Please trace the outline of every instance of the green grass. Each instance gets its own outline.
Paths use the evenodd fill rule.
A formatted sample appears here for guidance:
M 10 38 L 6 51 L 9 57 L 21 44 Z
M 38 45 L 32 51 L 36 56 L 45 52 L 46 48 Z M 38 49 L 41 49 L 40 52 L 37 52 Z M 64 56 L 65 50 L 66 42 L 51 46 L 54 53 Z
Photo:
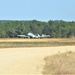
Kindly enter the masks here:
M 42 73 L 44 74 L 42 75 L 75 75 L 75 53 L 74 53 L 70 51 L 71 52 L 68 52 L 64 53 L 51 56 L 49 56 L 44 59 L 45 61 L 45 65 Z
M 70 46 L 75 45 L 75 42 L 0 42 L 0 48 L 10 48 L 23 47 L 45 47 L 58 46 Z

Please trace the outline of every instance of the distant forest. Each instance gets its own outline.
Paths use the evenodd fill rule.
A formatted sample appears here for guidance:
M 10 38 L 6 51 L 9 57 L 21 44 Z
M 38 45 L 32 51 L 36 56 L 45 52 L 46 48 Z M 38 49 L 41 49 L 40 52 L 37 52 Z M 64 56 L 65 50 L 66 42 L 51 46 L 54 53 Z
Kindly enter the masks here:
M 16 38 L 18 34 L 19 35 L 27 35 L 28 32 L 31 32 L 35 34 L 40 34 L 40 35 L 44 34 L 52 36 L 50 37 L 53 38 L 70 38 L 75 37 L 75 22 L 74 21 L 70 22 L 61 20 L 54 20 L 56 21 L 51 20 L 47 22 L 37 21 L 38 20 L 24 21 L 19 21 L 5 20 L 0 20 L 0 38 Z

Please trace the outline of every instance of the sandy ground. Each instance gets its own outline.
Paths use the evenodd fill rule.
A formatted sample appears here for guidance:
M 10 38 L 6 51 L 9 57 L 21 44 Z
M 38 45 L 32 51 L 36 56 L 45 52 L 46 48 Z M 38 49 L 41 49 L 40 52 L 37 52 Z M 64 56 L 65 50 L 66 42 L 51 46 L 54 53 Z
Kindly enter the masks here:
M 61 53 L 69 51 L 75 51 L 75 46 L 61 46 L 63 47 L 59 46 L 61 47 L 39 47 L 25 48 L 12 48 L 0 49 L 0 75 L 2 74 L 3 75 L 8 75 L 6 74 L 13 75 L 11 74 L 16 75 L 23 75 L 21 74 L 28 75 L 42 75 L 43 67 L 45 65 L 44 58 L 47 56 L 53 55 L 59 53 Z

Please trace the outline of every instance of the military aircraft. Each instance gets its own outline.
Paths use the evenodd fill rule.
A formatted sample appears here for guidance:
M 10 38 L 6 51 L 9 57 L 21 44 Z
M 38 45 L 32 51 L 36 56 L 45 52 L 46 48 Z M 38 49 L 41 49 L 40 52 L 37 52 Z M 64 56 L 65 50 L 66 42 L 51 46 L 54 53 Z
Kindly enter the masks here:
M 29 36 L 23 35 L 17 35 L 17 37 L 22 38 L 29 38 Z
M 36 35 L 30 32 L 26 35 L 17 35 L 17 37 L 22 38 L 50 38 L 50 35 L 45 35 L 43 33 L 41 37 L 39 34 L 36 34 Z
M 45 35 L 43 33 L 41 37 L 44 38 L 50 38 L 50 35 Z
M 33 33 L 29 32 L 27 35 L 31 38 L 40 38 L 40 35 L 39 34 L 35 35 Z

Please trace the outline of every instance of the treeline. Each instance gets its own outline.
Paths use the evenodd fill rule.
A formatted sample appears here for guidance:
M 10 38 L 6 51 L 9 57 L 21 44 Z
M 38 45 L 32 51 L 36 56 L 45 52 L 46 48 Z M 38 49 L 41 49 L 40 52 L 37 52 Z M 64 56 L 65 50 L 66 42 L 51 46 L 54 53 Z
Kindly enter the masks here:
M 14 38 L 18 36 L 16 35 L 22 35 L 20 34 L 25 35 L 27 35 L 28 32 L 33 32 L 31 33 L 37 34 L 37 33 L 41 35 L 44 34 L 50 35 L 52 39 L 53 38 L 66 38 L 75 37 L 75 22 L 74 21 L 70 22 L 68 22 L 60 20 L 54 20 L 56 21 L 51 20 L 47 22 L 43 22 L 35 20 L 29 21 L 13 21 L 9 20 L 11 21 L 5 21 L 7 20 L 3 21 L 1 19 L 0 24 L 0 38 Z

